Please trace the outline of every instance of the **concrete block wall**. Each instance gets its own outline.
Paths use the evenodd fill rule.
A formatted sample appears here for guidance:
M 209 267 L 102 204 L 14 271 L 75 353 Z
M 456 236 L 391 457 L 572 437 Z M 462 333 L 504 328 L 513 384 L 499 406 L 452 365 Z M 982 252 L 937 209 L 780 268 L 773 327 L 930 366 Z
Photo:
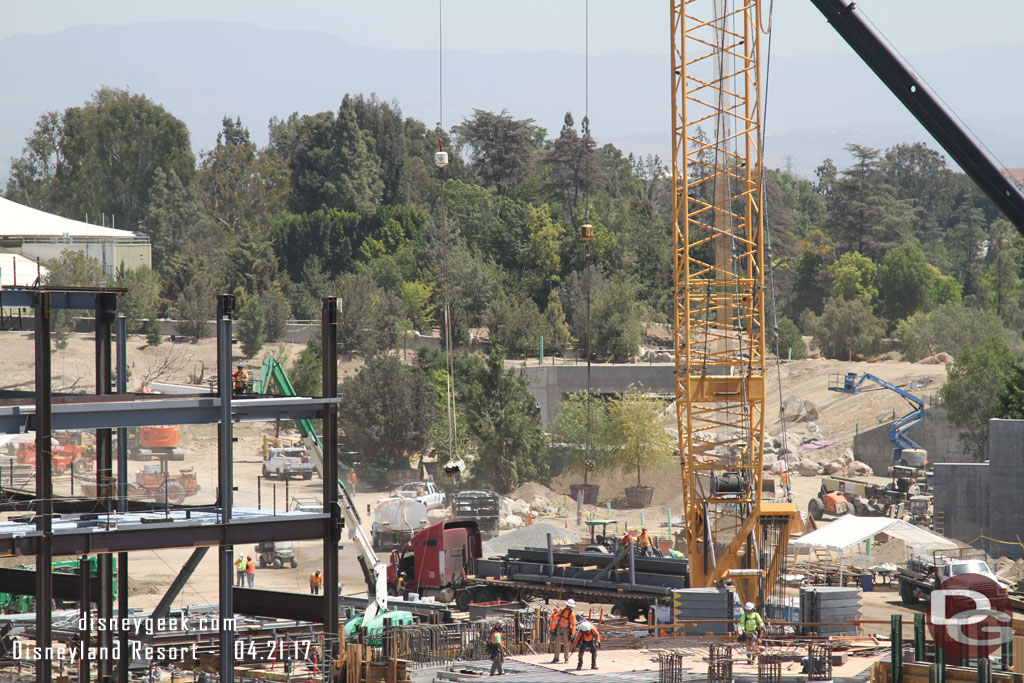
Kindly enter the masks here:
M 1024 420 L 1002 420 L 994 419 L 989 421 L 989 464 L 990 468 L 989 485 L 985 495 L 989 502 L 989 525 L 985 535 L 992 538 L 1012 542 L 1024 537 L 1024 453 Z M 991 555 L 1000 556 L 1005 555 L 1014 559 L 1024 558 L 1024 550 L 1020 546 L 990 542 L 988 551 Z
M 960 462 L 964 459 L 958 436 L 960 431 L 949 422 L 945 408 L 942 405 L 926 408 L 922 422 L 906 431 L 907 435 L 928 451 L 930 463 Z M 892 445 L 889 440 L 889 423 L 884 423 L 859 433 L 854 439 L 854 452 L 856 459 L 869 464 L 877 475 L 886 476 L 888 469 L 892 464 Z
M 673 364 L 638 364 L 623 365 L 591 365 L 591 389 L 596 394 L 612 394 L 625 392 L 632 384 L 647 392 L 675 395 L 675 377 Z M 575 365 L 532 365 L 523 369 L 528 382 L 528 387 L 540 406 L 543 424 L 546 429 L 553 421 L 558 402 L 572 393 L 585 392 L 587 388 L 587 369 L 585 364 Z
M 936 463 L 934 467 L 935 476 L 932 483 L 934 491 L 934 509 L 936 513 L 943 513 L 945 520 L 945 536 L 966 542 L 976 539 L 982 530 L 990 527 L 990 507 L 989 503 L 990 467 L 988 463 Z
M 993 556 L 1005 556 L 1015 559 L 1024 559 L 1024 548 L 1017 544 L 1018 537 L 1024 537 L 1024 506 L 1021 501 L 1024 484 L 1024 420 L 993 420 L 989 421 L 989 461 L 985 463 L 935 463 L 934 509 L 945 514 L 945 533 L 949 537 L 966 542 L 972 542 L 980 535 L 1010 543 L 986 541 L 975 544 Z

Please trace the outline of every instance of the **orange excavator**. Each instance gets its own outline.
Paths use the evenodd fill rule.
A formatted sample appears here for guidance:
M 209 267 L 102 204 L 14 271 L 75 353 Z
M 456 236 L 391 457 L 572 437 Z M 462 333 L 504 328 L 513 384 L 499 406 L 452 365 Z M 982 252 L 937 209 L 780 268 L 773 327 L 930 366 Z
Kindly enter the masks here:
M 184 450 L 180 447 L 181 437 L 181 425 L 151 425 L 128 429 L 128 454 L 130 459 L 145 460 L 156 458 L 179 461 L 184 459 Z M 154 393 L 148 384 L 143 383 L 141 390 L 142 394 Z

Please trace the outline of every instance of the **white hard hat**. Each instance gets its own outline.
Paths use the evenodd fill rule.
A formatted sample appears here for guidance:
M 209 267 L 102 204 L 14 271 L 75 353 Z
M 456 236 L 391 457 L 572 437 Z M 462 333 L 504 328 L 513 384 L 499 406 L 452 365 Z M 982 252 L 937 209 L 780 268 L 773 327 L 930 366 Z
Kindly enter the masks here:
M 751 602 L 747 602 L 744 606 L 745 610 L 750 611 L 755 609 L 755 605 Z
M 579 625 L 579 630 L 585 632 L 592 630 L 592 624 L 587 620 L 583 620 Z
M 575 601 L 571 598 L 566 601 L 566 606 L 570 607 L 574 607 L 575 605 Z

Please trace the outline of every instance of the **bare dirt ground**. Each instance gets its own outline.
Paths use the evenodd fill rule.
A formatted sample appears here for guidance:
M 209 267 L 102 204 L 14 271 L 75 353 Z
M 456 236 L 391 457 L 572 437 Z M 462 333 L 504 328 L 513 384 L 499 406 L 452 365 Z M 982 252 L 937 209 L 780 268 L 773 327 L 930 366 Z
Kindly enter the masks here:
M 782 399 L 795 395 L 816 405 L 821 438 L 838 440 L 836 454 L 851 446 L 855 431 L 876 426 L 876 416 L 888 411 L 905 412 L 906 403 L 894 393 L 882 390 L 850 395 L 827 391 L 829 374 L 868 371 L 896 384 L 923 377 L 934 378 L 930 385 L 916 393 L 928 396 L 936 392 L 946 378 L 945 366 L 899 362 L 859 363 L 807 360 L 782 363 Z M 597 472 L 590 481 L 601 486 L 601 506 L 586 509 L 586 517 L 607 517 L 610 502 L 612 517 L 634 527 L 644 523 L 658 535 L 667 535 L 669 515 L 678 518 L 683 512 L 679 463 L 667 462 L 643 473 L 643 483 L 655 486 L 654 505 L 642 511 L 624 509 L 622 488 L 635 482 L 635 473 Z M 129 389 L 138 390 L 141 381 L 159 375 L 161 379 L 185 382 L 208 378 L 215 373 L 215 343 L 211 338 L 197 343 L 168 343 L 149 348 L 142 337 L 132 336 L 128 343 Z M 234 468 L 237 506 L 272 508 L 275 496 L 278 510 L 286 507 L 284 482 L 263 482 L 259 488 L 262 434 L 275 434 L 274 424 L 235 424 Z M 133 608 L 152 609 L 191 552 L 187 550 L 133 552 L 129 557 L 130 598 Z M 170 462 L 171 470 L 190 467 L 196 470 L 202 491 L 187 501 L 191 504 L 213 503 L 216 484 L 216 425 L 183 426 L 184 462 Z M 54 390 L 87 393 L 94 391 L 93 341 L 91 335 L 74 335 L 66 349 L 54 353 L 52 362 Z M 33 343 L 30 332 L 1 332 L 0 337 L 0 372 L 2 388 L 31 390 L 33 379 Z M 306 592 L 310 573 L 323 565 L 319 542 L 296 544 L 299 567 L 257 570 L 255 582 L 257 587 Z M 208 554 L 175 603 L 181 605 L 217 602 L 217 565 L 215 553 Z M 528 485 L 518 493 L 529 501 L 536 492 L 544 493 L 573 512 L 567 516 L 545 520 L 576 529 L 574 505 L 567 497 L 569 484 L 581 481 L 579 475 L 565 474 L 552 482 L 553 493 L 537 485 Z M 341 579 L 347 595 L 366 591 L 353 545 L 345 540 L 341 555 Z M 245 361 L 251 373 L 257 372 L 264 354 L 268 353 L 287 363 L 301 352 L 303 344 L 285 342 L 266 347 L 259 357 Z M 779 385 L 773 369 L 769 374 L 766 427 L 769 433 L 778 432 Z M 316 477 L 311 481 L 291 481 L 287 489 L 290 496 L 312 501 L 322 496 L 322 482 Z M 818 477 L 793 477 L 795 499 L 801 510 L 819 487 Z M 896 593 L 878 592 L 866 598 L 865 616 L 876 602 L 887 611 Z M 344 358 L 338 373 L 343 377 L 358 371 L 363 361 Z M 355 498 L 361 509 L 378 499 L 382 492 L 358 491 Z M 57 492 L 70 495 L 70 477 L 64 475 L 55 479 Z M 129 479 L 142 467 L 141 461 L 129 461 Z M 788 429 L 802 435 L 807 431 L 805 423 L 791 424 Z M 19 562 L 9 559 L 1 562 L 8 567 Z M 252 554 L 253 546 L 235 550 Z M 582 526 L 576 532 L 585 536 Z

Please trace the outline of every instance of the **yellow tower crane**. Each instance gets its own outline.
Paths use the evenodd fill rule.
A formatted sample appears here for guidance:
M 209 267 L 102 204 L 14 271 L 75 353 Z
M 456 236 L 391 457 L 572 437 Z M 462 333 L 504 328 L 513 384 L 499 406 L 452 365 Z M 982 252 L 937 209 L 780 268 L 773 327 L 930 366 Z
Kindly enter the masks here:
M 798 518 L 795 504 L 762 502 L 762 470 L 765 423 L 765 334 L 763 194 L 761 184 L 762 38 L 766 33 L 759 0 L 671 0 L 672 60 L 672 118 L 676 404 L 686 517 L 686 546 L 692 586 L 712 586 L 729 578 L 743 599 L 764 605 L 772 593 L 781 594 L 775 580 L 784 567 L 790 524 Z

